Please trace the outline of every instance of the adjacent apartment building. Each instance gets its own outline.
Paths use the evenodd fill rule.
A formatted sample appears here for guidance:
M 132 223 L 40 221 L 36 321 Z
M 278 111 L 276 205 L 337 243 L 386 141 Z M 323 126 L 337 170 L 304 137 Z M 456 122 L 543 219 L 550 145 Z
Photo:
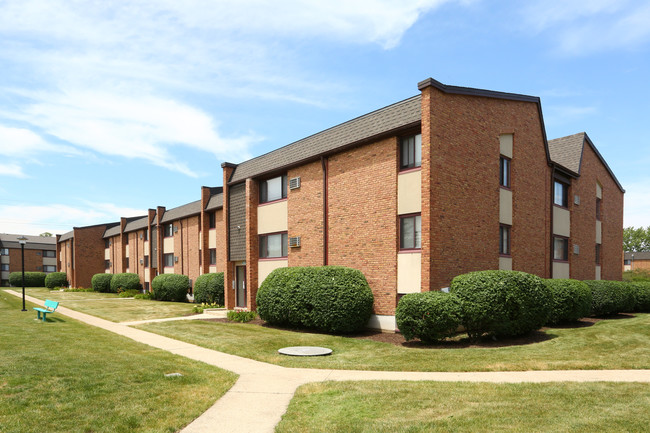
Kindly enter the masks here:
M 341 265 L 362 270 L 375 296 L 374 313 L 370 326 L 394 331 L 396 304 L 403 294 L 444 289 L 456 275 L 475 270 L 495 269 L 522 270 L 545 278 L 622 279 L 623 189 L 586 133 L 547 141 L 539 97 L 446 85 L 430 78 L 418 83 L 420 94 L 336 126 L 240 164 L 222 163 L 223 188 L 201 188 L 201 199 L 173 209 L 158 207 L 142 217 L 123 219 L 93 232 L 93 258 L 93 270 L 75 284 L 89 286 L 89 277 L 98 272 L 138 272 L 145 287 L 158 273 L 183 273 L 193 280 L 202 272 L 225 272 L 226 307 L 254 309 L 257 289 L 271 271 L 279 267 Z M 70 266 L 73 246 L 67 246 L 74 237 L 78 273 L 81 228 L 59 238 L 60 264 Z
M 9 274 L 13 272 L 22 272 L 22 267 L 21 246 L 18 238 L 25 237 L 24 256 L 25 272 L 43 272 L 48 273 L 57 271 L 56 254 L 56 240 L 54 237 L 34 236 L 26 236 L 15 234 L 0 234 L 0 286 L 9 286 Z

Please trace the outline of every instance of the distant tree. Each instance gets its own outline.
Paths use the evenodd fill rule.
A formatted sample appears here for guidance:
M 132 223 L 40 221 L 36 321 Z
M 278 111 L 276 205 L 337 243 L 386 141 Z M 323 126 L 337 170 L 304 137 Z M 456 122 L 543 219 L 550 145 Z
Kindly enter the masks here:
M 43 232 L 45 233 L 42 233 L 38 236 L 45 237 L 51 237 L 53 236 L 52 233 L 48 232 Z
M 640 227 L 639 228 L 629 227 L 624 228 L 623 235 L 623 249 L 627 252 L 639 252 L 650 251 L 650 225 L 646 228 Z

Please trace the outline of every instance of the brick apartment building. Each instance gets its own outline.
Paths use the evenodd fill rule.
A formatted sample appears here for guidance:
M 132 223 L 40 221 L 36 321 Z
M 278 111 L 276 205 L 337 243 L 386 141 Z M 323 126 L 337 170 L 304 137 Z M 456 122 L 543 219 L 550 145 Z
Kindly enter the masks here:
M 24 248 L 25 272 L 43 272 L 48 273 L 57 271 L 56 262 L 56 239 L 53 237 L 35 236 L 25 236 L 27 239 Z M 11 234 L 0 234 L 0 286 L 9 286 L 9 274 L 13 272 L 22 272 L 21 246 L 18 239 L 23 235 Z
M 138 272 L 145 288 L 157 273 L 183 273 L 193 281 L 199 274 L 225 271 L 225 306 L 254 309 L 257 289 L 273 268 L 292 266 L 342 265 L 362 270 L 375 296 L 374 314 L 369 326 L 395 330 L 394 312 L 399 298 L 404 294 L 446 288 L 454 276 L 474 270 L 511 269 L 532 273 L 545 278 L 622 279 L 623 189 L 586 133 L 547 141 L 539 97 L 444 85 L 430 78 L 419 83 L 420 94 L 331 128 L 240 164 L 222 163 L 224 188 L 201 188 L 201 199 L 173 209 L 150 209 L 148 215 L 101 226 L 77 229 L 59 238 L 60 265 L 70 271 L 73 238 L 77 255 L 82 243 L 94 253 L 76 257 L 77 268 L 93 268 L 72 284 L 89 287 L 92 274 L 100 272 Z
M 628 271 L 639 270 L 650 271 L 650 252 L 624 252 L 624 265 L 623 270 Z

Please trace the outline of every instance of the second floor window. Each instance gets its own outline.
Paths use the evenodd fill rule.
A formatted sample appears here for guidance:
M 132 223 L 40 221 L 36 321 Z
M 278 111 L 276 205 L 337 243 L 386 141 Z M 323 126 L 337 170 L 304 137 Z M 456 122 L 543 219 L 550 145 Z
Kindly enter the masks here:
M 601 221 L 602 213 L 602 202 L 600 198 L 597 198 L 596 201 L 596 219 L 599 221 Z
M 554 237 L 554 254 L 553 259 L 557 261 L 568 261 L 568 239 L 561 237 Z
M 149 266 L 149 256 L 144 256 L 144 267 L 148 268 Z
M 414 168 L 421 167 L 421 150 L 422 146 L 421 141 L 421 133 L 416 135 L 402 138 L 400 150 L 400 169 L 403 170 Z
M 288 257 L 288 233 L 278 233 L 276 234 L 264 235 L 260 236 L 260 241 L 259 252 L 260 258 L 273 258 Z
M 211 212 L 210 214 L 209 212 L 209 229 L 212 229 L 216 228 L 216 214 L 215 212 Z
M 511 255 L 510 249 L 511 237 L 511 227 L 508 225 L 500 225 L 500 238 L 499 251 L 500 255 Z
M 216 249 L 209 249 L 209 253 L 210 265 L 216 265 L 217 259 Z
M 282 199 L 287 197 L 287 175 L 283 175 L 277 177 L 265 180 L 260 182 L 260 203 L 265 203 L 274 201 Z
M 421 215 L 411 215 L 400 217 L 400 249 L 421 249 Z
M 9 249 L 7 248 L 0 248 L 0 255 L 9 255 Z
M 105 260 L 105 270 L 109 270 L 110 268 L 110 260 Z
M 554 181 L 554 204 L 563 207 L 568 207 L 568 185 L 558 181 Z
M 51 250 L 44 250 L 43 253 L 43 257 L 48 258 L 55 258 L 56 256 L 56 252 Z
M 111 244 L 109 239 L 105 239 L 105 248 L 109 248 Z
M 170 224 L 166 224 L 164 227 L 164 237 L 172 237 L 173 235 L 173 225 L 171 222 Z
M 500 185 L 503 187 L 510 188 L 511 184 L 510 183 L 510 175 L 511 171 L 510 169 L 511 165 L 511 161 L 508 157 L 500 156 Z
M 149 239 L 149 231 L 148 229 L 144 229 L 144 241 L 148 241 Z
M 173 253 L 168 253 L 170 254 L 163 254 L 163 259 L 164 267 L 173 267 L 174 265 L 174 257 Z

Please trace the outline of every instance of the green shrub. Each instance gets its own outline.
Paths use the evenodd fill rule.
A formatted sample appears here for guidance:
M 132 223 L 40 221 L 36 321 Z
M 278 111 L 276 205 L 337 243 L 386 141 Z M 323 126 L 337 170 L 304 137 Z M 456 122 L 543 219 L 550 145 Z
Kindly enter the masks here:
M 111 292 L 116 293 L 120 293 L 124 291 L 142 291 L 142 286 L 138 274 L 132 273 L 117 273 L 119 274 L 114 274 L 111 280 L 110 285 Z
M 134 295 L 134 298 L 137 299 L 151 300 L 152 298 L 152 296 L 150 292 L 145 292 L 147 293 L 139 293 Z
M 92 289 L 97 292 L 102 292 L 107 293 L 111 292 L 111 281 L 113 277 L 113 274 L 107 273 L 99 273 L 92 276 L 91 282 Z
M 235 321 L 243 323 L 249 322 L 257 317 L 257 314 L 253 311 L 227 311 L 227 319 L 231 321 Z
M 43 272 L 25 272 L 25 287 L 45 287 L 45 282 L 46 274 Z M 11 286 L 18 287 L 22 287 L 22 271 L 20 272 L 14 272 L 10 273 L 9 278 L 9 282 Z
M 208 273 L 198 276 L 194 284 L 194 303 L 203 303 L 224 305 L 224 273 Z
M 466 329 L 470 338 L 474 339 L 484 334 L 489 334 L 497 336 L 519 336 L 540 328 L 546 323 L 551 307 L 551 294 L 541 278 L 527 273 L 516 271 L 493 271 L 472 272 L 455 277 L 452 282 L 450 288 L 451 293 L 457 296 L 461 302 L 462 310 L 462 324 Z
M 396 322 L 398 328 L 407 341 L 417 338 L 426 343 L 434 342 L 453 335 L 461 324 L 461 304 L 457 297 L 448 293 L 433 291 L 432 292 L 414 293 L 406 295 L 400 299 L 396 311 Z
M 633 269 L 635 270 L 623 271 L 623 281 L 634 282 L 650 282 L 650 270 L 646 269 Z
M 123 298 L 131 298 L 136 296 L 136 295 L 141 293 L 141 291 L 139 290 L 130 289 L 128 290 L 121 291 L 118 293 L 118 297 Z
M 366 326 L 372 311 L 373 295 L 363 274 L 359 270 L 336 266 L 325 266 L 323 267 L 293 267 L 275 269 L 264 281 L 257 292 L 257 312 L 262 319 L 272 324 L 287 326 L 311 328 L 333 333 L 348 333 L 360 330 Z
M 46 275 L 44 282 L 46 287 L 50 289 L 62 287 L 67 287 L 68 285 L 67 276 L 65 272 L 53 272 Z
M 633 312 L 641 312 L 650 313 L 650 282 L 636 282 L 634 283 L 629 283 L 635 293 L 636 304 Z
M 592 294 L 592 305 L 591 314 L 595 316 L 602 316 L 626 312 L 631 312 L 635 309 L 636 303 L 635 292 L 630 284 L 618 281 L 596 280 L 598 281 L 584 281 L 590 287 Z
M 84 288 L 81 287 L 77 288 L 68 288 L 64 289 L 64 292 L 91 292 L 95 291 L 91 288 Z
M 591 313 L 592 299 L 591 290 L 587 284 L 581 281 L 569 279 L 548 279 L 543 281 L 552 293 L 552 304 L 550 314 L 547 323 L 554 324 L 565 322 L 576 321 L 583 317 L 587 317 Z
M 187 294 L 190 287 L 189 279 L 187 276 L 178 274 L 161 274 L 154 278 L 151 285 L 153 299 L 165 301 L 172 301 L 183 302 L 187 300 Z

